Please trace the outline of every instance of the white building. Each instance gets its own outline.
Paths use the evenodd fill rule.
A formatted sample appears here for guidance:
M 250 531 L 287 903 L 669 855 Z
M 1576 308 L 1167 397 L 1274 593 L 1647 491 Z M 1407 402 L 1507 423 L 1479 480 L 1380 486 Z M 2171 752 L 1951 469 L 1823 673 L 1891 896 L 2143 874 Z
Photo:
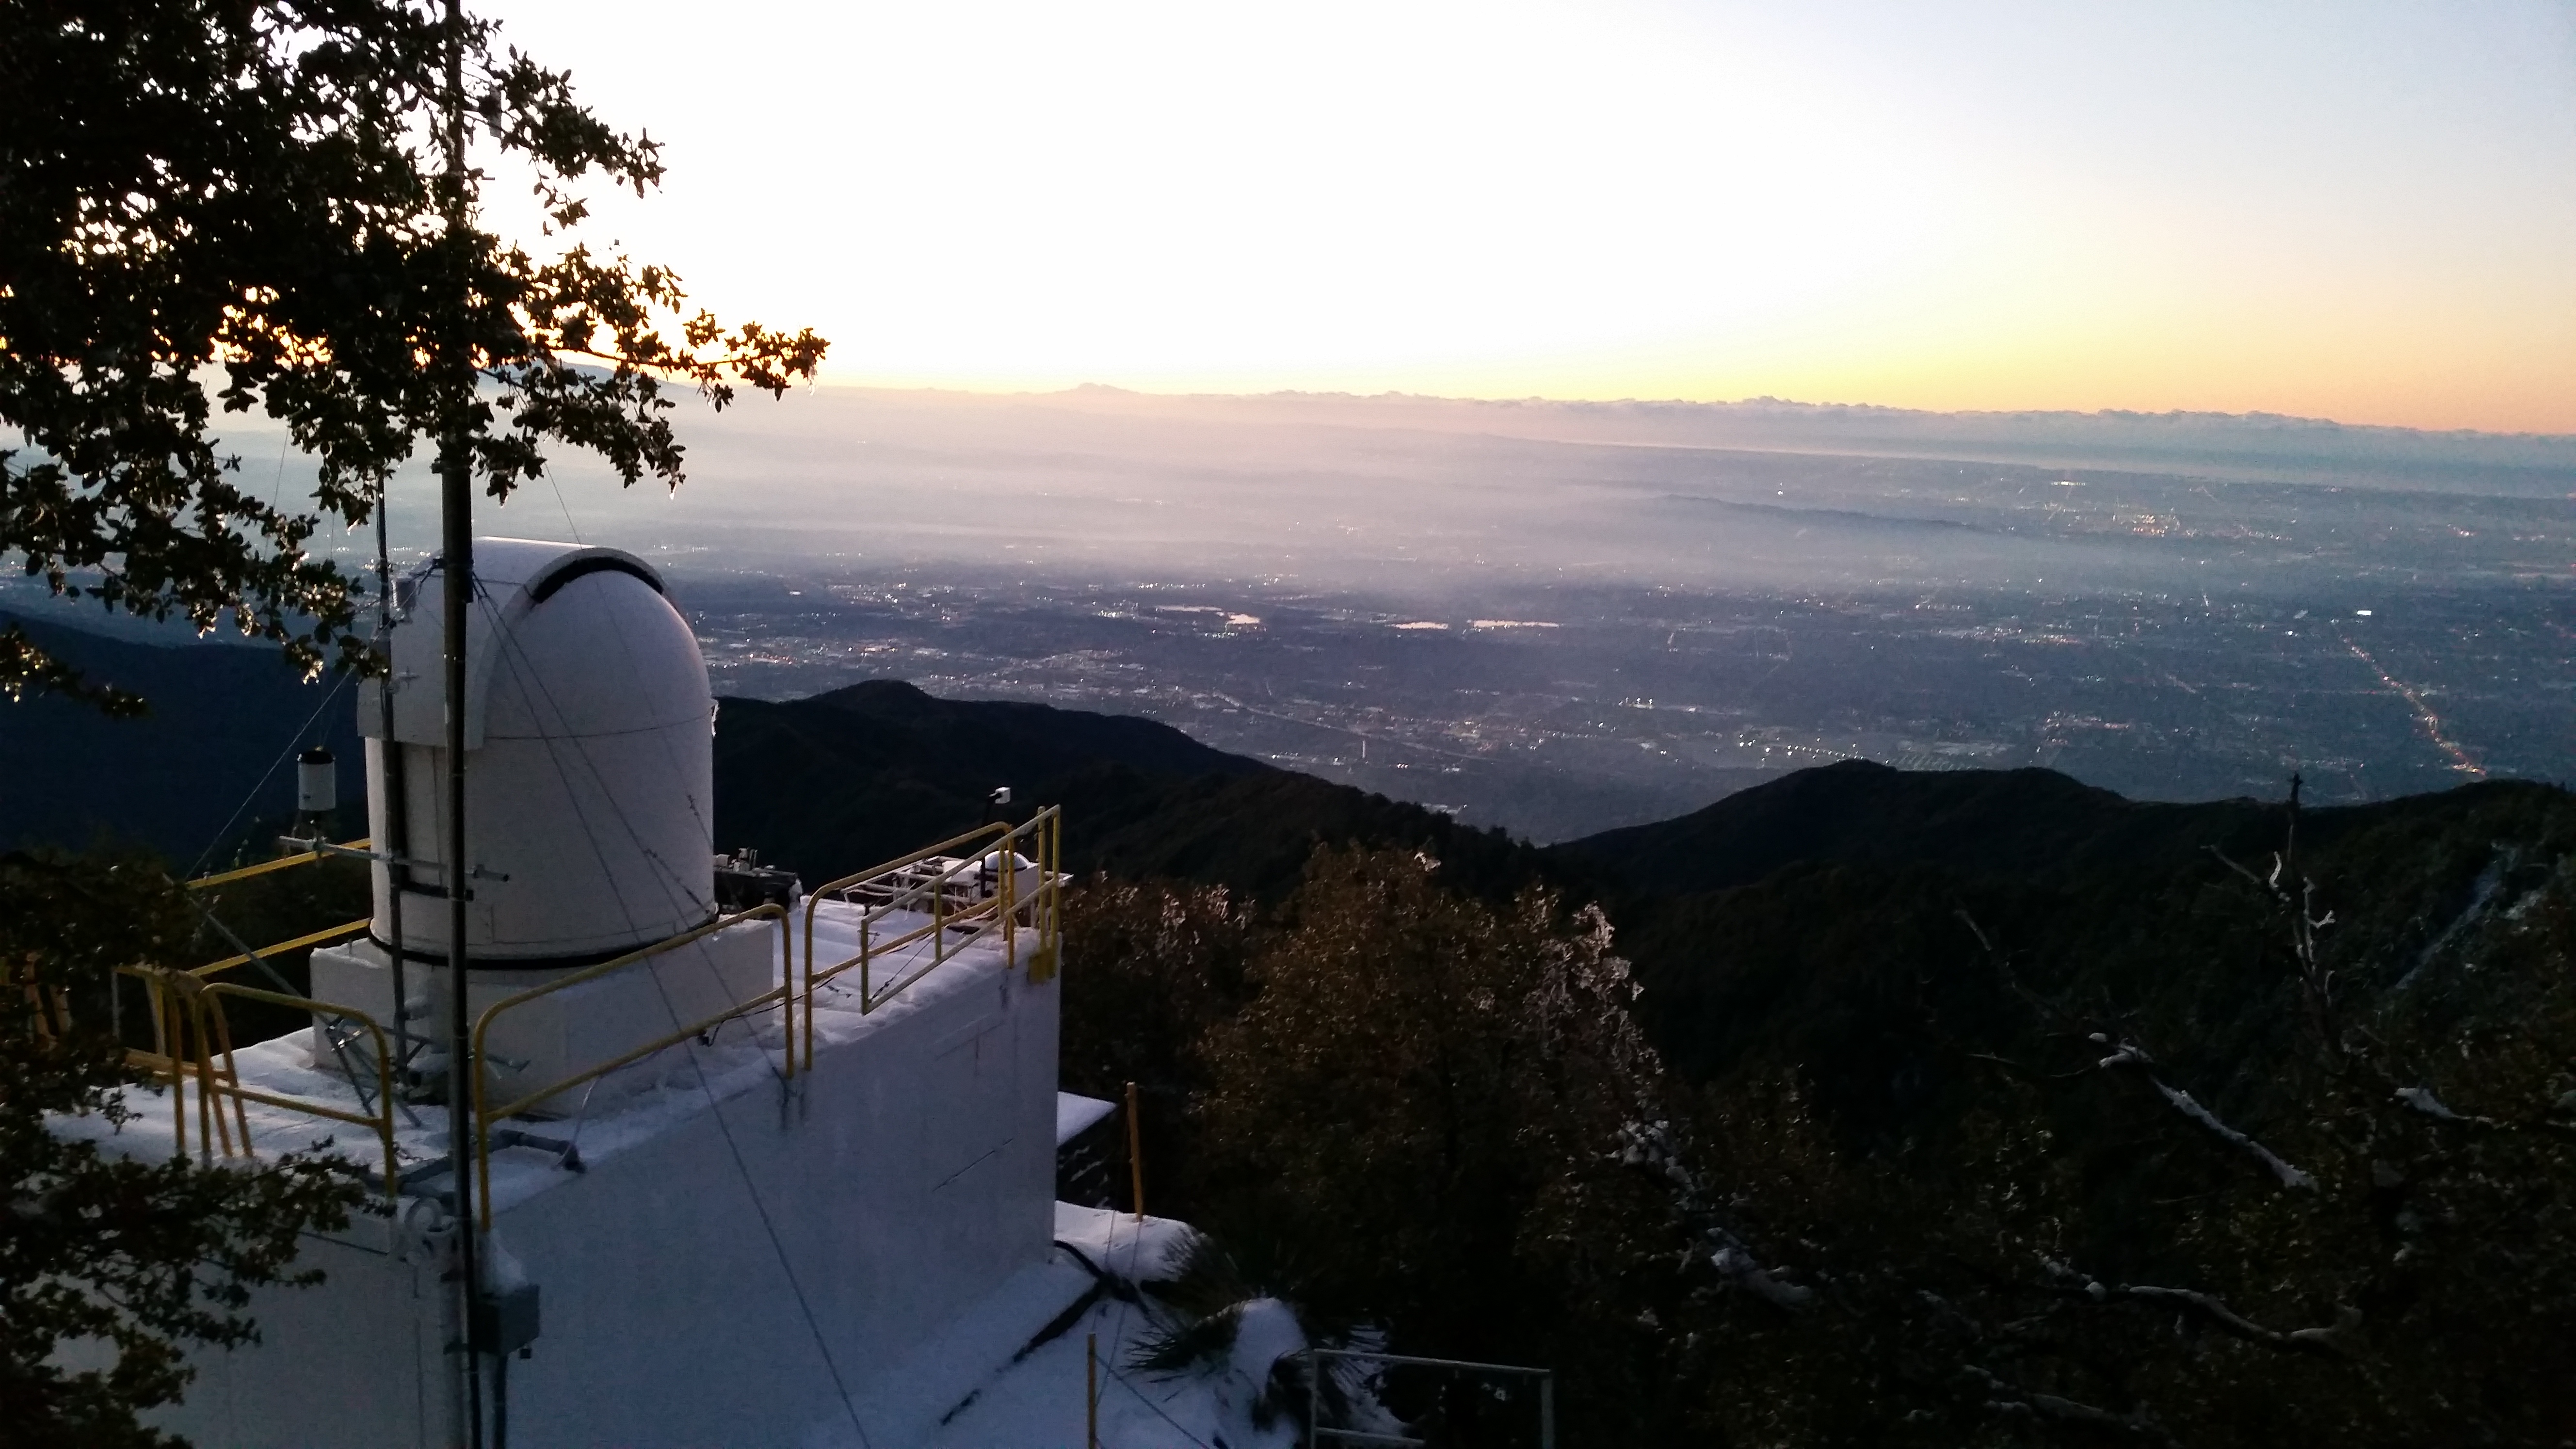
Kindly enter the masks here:
M 260 1294 L 257 1347 L 201 1355 L 189 1397 L 163 1421 L 201 1446 L 447 1445 L 466 1441 L 467 1398 L 480 1399 L 486 1440 L 535 1445 L 912 1445 L 936 1442 L 965 1406 L 1033 1442 L 1082 1443 L 1081 1351 L 1108 1304 L 1073 1325 L 1105 1253 L 1173 1228 L 1055 1204 L 1058 1139 L 1108 1108 L 1058 1096 L 1055 823 L 1051 815 L 781 905 L 721 912 L 711 834 L 711 699 L 696 642 L 648 564 L 615 550 L 482 539 L 467 691 L 469 856 L 460 872 L 441 858 L 440 571 L 415 575 L 394 640 L 390 740 L 372 693 L 359 707 L 370 750 L 374 917 L 313 957 L 314 1028 L 227 1052 L 214 1018 L 253 989 L 222 973 L 155 982 L 178 1082 L 135 1094 L 139 1117 L 111 1140 L 134 1155 L 269 1156 L 323 1139 L 393 1185 L 374 1215 L 308 1246 L 325 1286 Z M 469 889 L 470 1008 L 484 1070 L 472 1141 L 451 1144 L 442 1102 L 385 1102 L 400 1006 L 415 1068 L 444 1071 L 448 888 Z M 1114 1354 L 1147 1325 L 1121 1308 L 1104 1355 L 1121 1447 L 1200 1442 L 1220 1431 L 1218 1398 L 1120 1377 Z M 469 1380 L 450 1280 L 460 1213 L 482 1221 L 486 1318 Z M 453 1200 L 456 1162 L 476 1188 Z

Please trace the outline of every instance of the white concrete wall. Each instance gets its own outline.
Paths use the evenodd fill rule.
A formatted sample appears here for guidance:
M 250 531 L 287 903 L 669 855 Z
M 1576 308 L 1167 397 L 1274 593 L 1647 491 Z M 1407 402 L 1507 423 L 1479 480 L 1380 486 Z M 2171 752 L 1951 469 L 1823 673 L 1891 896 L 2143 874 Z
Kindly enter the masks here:
M 825 1050 L 794 1096 L 766 1090 L 733 1099 L 651 1144 L 502 1214 L 496 1231 L 544 1291 L 545 1334 L 531 1360 L 513 1365 L 512 1415 L 534 1444 L 797 1444 L 808 1427 L 843 1414 L 834 1372 L 862 1405 L 916 1347 L 1023 1267 L 1044 1261 L 1051 1241 L 1057 988 L 993 967 L 858 1041 Z
M 495 1233 L 542 1291 L 543 1332 L 530 1358 L 510 1364 L 511 1439 L 522 1446 L 790 1445 L 859 1440 L 847 1432 L 842 1385 L 867 1418 L 871 1399 L 898 1391 L 908 1357 L 1017 1273 L 1047 1260 L 1052 1232 L 1058 987 L 986 960 L 956 963 L 917 985 L 863 1037 L 824 1047 L 790 1092 L 767 1087 L 729 1099 L 501 1211 Z M 440 1391 L 436 1275 L 335 1249 L 331 1285 L 302 1294 L 262 1295 L 263 1347 L 228 1356 L 168 1424 L 206 1446 L 408 1444 L 420 1438 L 421 1402 Z M 998 1365 L 1018 1343 L 983 1345 Z
M 296 1266 L 323 1269 L 327 1281 L 317 1288 L 261 1290 L 249 1308 L 261 1334 L 257 1346 L 234 1351 L 201 1353 L 191 1359 L 199 1374 L 178 1408 L 152 1418 L 201 1449 L 270 1449 L 274 1446 L 378 1445 L 390 1449 L 444 1449 L 450 1417 L 444 1304 L 447 1291 L 437 1263 L 420 1258 L 405 1262 L 384 1251 L 385 1223 L 370 1219 L 358 1223 L 340 1240 L 312 1238 Z

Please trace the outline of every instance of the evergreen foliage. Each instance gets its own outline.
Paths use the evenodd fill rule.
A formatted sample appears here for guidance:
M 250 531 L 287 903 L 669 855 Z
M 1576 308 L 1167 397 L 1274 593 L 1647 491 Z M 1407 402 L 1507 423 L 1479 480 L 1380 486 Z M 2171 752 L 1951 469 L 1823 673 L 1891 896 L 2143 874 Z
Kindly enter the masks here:
M 1705 1056 L 1712 1165 L 1749 1240 L 1815 1287 L 1813 1310 L 1786 1321 L 1734 1303 L 1713 1424 L 1807 1441 L 1919 1434 L 1922 1442 L 2431 1443 L 2557 1444 L 2576 1409 L 2550 1364 L 2576 1347 L 2569 1210 L 2576 1207 L 2576 935 L 2576 811 L 2562 791 L 2492 785 L 2329 818 L 2293 850 L 2289 812 L 2269 811 L 2278 850 L 2240 871 L 2220 852 L 2162 871 L 2068 878 L 2060 888 L 1844 869 L 1799 872 L 1708 907 L 1698 959 L 1726 992 L 1768 978 L 1734 1001 L 1770 1031 L 1739 1030 Z
M 1636 1150 L 1639 1134 L 1670 1132 L 1667 1081 L 1627 1010 L 1632 988 L 1602 918 L 1533 888 L 1501 908 L 1438 885 L 1439 862 L 1411 852 L 1322 849 L 1314 853 L 1303 887 L 1256 930 L 1219 892 L 1095 884 L 1079 895 L 1068 940 L 1067 1069 L 1078 1074 L 1169 1052 L 1183 1101 L 1157 1105 L 1182 1124 L 1167 1136 L 1174 1206 L 1206 1226 L 1327 1340 L 1383 1323 L 1396 1351 L 1587 1365 L 1593 1383 L 1651 1384 L 1669 1358 L 1650 1306 L 1673 1293 L 1675 1254 L 1690 1245 L 1682 1214 L 1659 1163 Z M 1406 1416 L 1477 1443 L 1495 1409 L 1464 1383 L 1397 1391 Z M 1116 1005 L 1162 995 L 1189 1002 L 1187 1009 L 1122 1019 Z M 1583 1424 L 1630 1433 L 1634 1417 L 1604 1409 Z

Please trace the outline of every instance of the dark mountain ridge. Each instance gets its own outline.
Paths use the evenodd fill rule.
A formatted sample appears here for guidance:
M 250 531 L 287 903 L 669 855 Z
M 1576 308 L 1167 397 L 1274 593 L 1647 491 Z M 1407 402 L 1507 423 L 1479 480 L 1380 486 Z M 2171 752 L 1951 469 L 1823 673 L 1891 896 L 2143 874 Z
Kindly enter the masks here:
M 1870 761 L 1851 760 L 1799 772 L 1732 795 L 1676 819 L 1609 831 L 1550 847 L 1550 856 L 1611 883 L 1620 894 L 1693 893 L 1749 883 L 1795 863 L 1831 860 L 1878 863 L 1923 862 L 1989 874 L 2043 874 L 2170 852 L 2185 840 L 2241 824 L 2263 808 L 2250 801 L 2148 805 L 2043 769 L 1906 773 Z
M 363 801 L 362 757 L 349 690 L 336 675 L 308 684 L 270 647 L 199 643 L 151 644 L 70 628 L 50 620 L 0 615 L 0 623 L 17 623 L 44 647 L 84 670 L 92 681 L 142 693 L 151 709 L 141 718 L 109 719 L 82 705 L 43 695 L 0 707 L 0 848 L 40 845 L 84 847 L 103 842 L 147 847 L 179 866 L 234 842 L 217 838 L 294 810 L 294 771 L 278 763 L 304 744 L 324 744 L 340 762 L 340 799 Z
M 1703 1081 L 1738 1073 L 1817 1072 L 1834 1079 L 1853 1120 L 1894 1125 L 1930 1090 L 1942 1034 L 2022 1037 L 2039 1026 L 2018 995 L 2030 992 L 2152 1027 L 2170 1056 L 2258 1096 L 2265 1041 L 2295 1016 L 2277 922 L 2260 885 L 2293 842 L 2287 799 L 2138 803 L 2045 770 L 1908 773 L 1853 760 L 1796 774 L 1728 797 L 1686 817 L 1568 842 L 1544 852 L 1552 867 L 1605 901 L 1644 988 L 1639 1013 L 1659 1046 L 1684 1074 Z M 2367 1005 L 2438 954 L 2449 930 L 2545 878 L 2576 833 L 2576 797 L 2544 783 L 2496 781 L 2382 802 L 2297 811 L 2295 860 L 2283 875 L 2316 883 L 2316 908 L 2338 918 L 2321 938 L 2355 1005 Z
M 871 681 L 800 701 L 772 702 L 729 698 L 720 702 L 716 751 L 719 845 L 753 847 L 814 883 L 858 871 L 976 826 L 996 785 L 1013 789 L 1012 820 L 1050 803 L 1065 809 L 1067 863 L 1074 871 L 1219 883 L 1267 900 L 1287 894 L 1316 842 L 1397 844 L 1438 854 L 1469 887 L 1501 888 L 1535 870 L 1535 853 L 1495 832 L 1474 831 L 1437 812 L 1208 748 L 1171 727 L 1148 720 L 1016 702 L 941 700 L 901 681 Z
M 1040 706 L 942 700 L 887 682 L 790 703 L 726 700 L 718 737 L 719 827 L 727 846 L 750 844 L 819 882 L 974 825 L 992 784 L 1011 783 L 1020 805 L 1063 804 L 1073 869 L 1225 886 L 1264 901 L 1284 899 L 1316 844 L 1419 850 L 1441 860 L 1444 881 L 1492 900 L 1535 882 L 1607 907 L 1642 987 L 1640 1018 L 1673 1067 L 1694 1081 L 1777 1073 L 1812 1076 L 1833 1117 L 1861 1133 L 1896 1131 L 1938 1105 L 1950 1079 L 1940 1061 L 1959 1038 L 2004 1047 L 2039 1029 L 2021 993 L 2074 1000 L 2154 1034 L 2176 1066 L 2201 1075 L 2214 1099 L 2254 1110 L 2278 1035 L 2295 1015 L 2266 898 L 2230 861 L 2265 876 L 2289 839 L 2286 801 L 2136 802 L 2043 769 L 1910 773 L 1858 760 L 1802 772 L 1725 798 L 1691 815 L 1538 849 L 1407 804 L 1211 750 L 1162 725 Z M 2562 838 L 2576 838 L 2576 801 L 2551 785 L 2493 781 L 2400 800 L 2298 812 L 2298 867 L 2340 917 L 2328 943 L 2359 1002 L 2392 988 L 2456 922 L 2545 874 Z

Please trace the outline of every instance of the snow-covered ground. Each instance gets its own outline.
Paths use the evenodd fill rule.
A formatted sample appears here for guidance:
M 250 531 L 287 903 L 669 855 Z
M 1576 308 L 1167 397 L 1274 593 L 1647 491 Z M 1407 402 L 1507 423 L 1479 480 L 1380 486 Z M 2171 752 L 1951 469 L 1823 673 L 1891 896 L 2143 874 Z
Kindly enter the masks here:
M 1251 1409 L 1277 1358 L 1305 1347 L 1286 1311 L 1245 1322 L 1230 1363 L 1181 1376 L 1161 1376 L 1131 1366 L 1153 1323 L 1148 1307 L 1112 1290 L 1093 1293 L 1094 1274 L 1075 1260 L 1075 1253 L 1122 1286 L 1168 1277 L 1195 1232 L 1179 1221 L 1057 1204 L 1057 1254 L 1050 1271 L 1069 1275 L 1075 1303 L 1089 1297 L 1089 1305 L 1045 1341 L 1033 1344 L 949 1413 L 926 1449 L 988 1449 L 1004 1445 L 1034 1449 L 1084 1449 L 1086 1442 L 1086 1360 L 1096 1342 L 1099 1444 L 1108 1449 L 1287 1449 L 1299 1441 L 1294 1418 L 1281 1414 L 1266 1427 L 1254 1424 Z

